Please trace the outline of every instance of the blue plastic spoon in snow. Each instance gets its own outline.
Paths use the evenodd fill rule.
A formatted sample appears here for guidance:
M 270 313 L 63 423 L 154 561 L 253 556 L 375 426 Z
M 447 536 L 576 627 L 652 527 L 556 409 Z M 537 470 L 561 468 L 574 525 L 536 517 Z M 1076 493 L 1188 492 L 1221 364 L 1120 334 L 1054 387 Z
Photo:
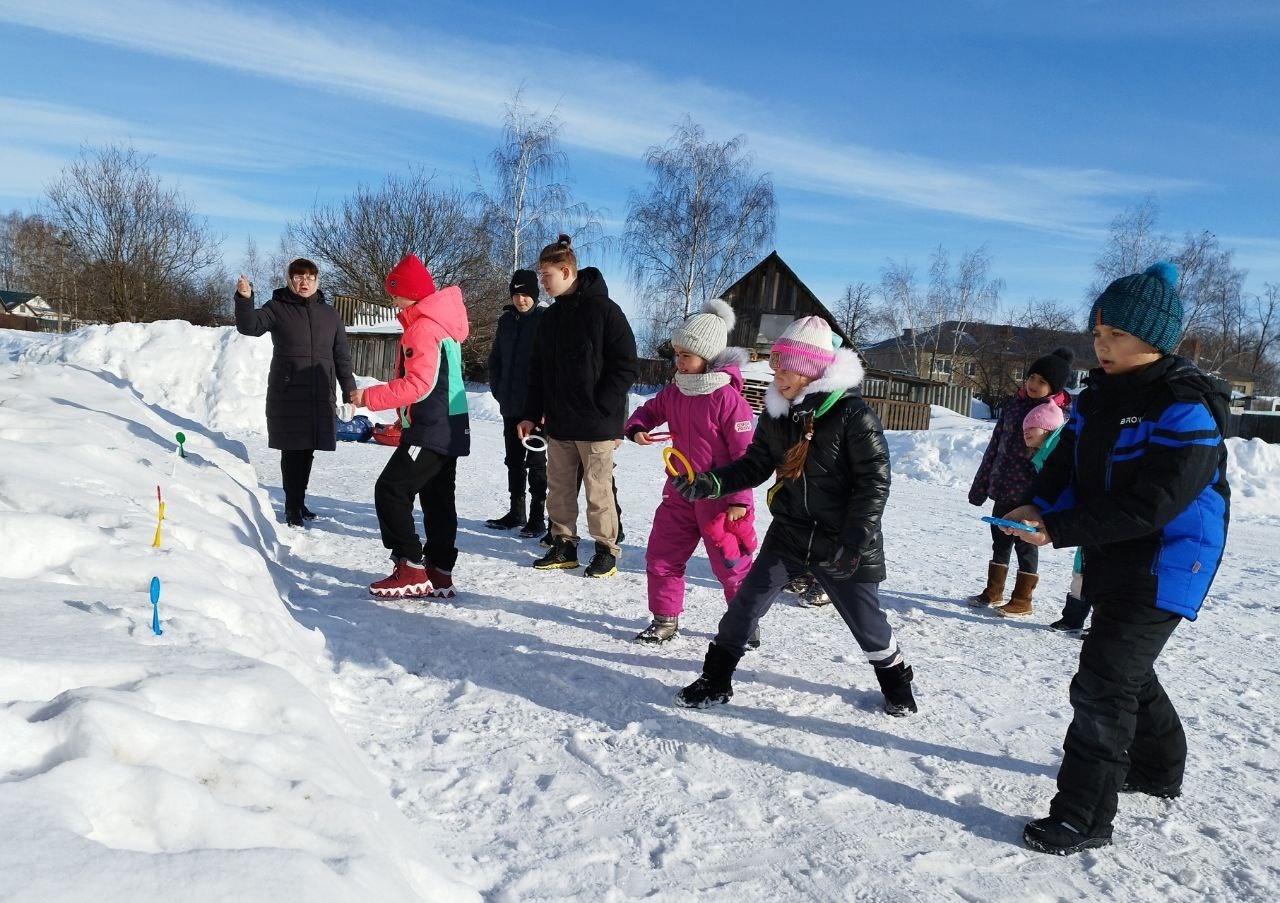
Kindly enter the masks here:
M 153 607 L 153 615 L 152 628 L 155 635 L 162 635 L 163 632 L 160 626 L 158 614 L 158 604 L 160 593 L 160 581 L 158 577 L 153 577 L 150 586 L 150 597 Z

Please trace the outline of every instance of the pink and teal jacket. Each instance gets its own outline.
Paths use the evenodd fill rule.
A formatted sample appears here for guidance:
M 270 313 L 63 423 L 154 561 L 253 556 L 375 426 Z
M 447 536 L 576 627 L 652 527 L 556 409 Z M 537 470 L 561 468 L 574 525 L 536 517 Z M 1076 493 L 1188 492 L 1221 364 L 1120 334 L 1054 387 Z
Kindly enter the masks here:
M 462 376 L 460 344 L 468 337 L 469 325 L 461 289 L 449 285 L 400 312 L 397 318 L 403 327 L 394 379 L 385 384 L 372 385 L 364 390 L 364 406 L 373 412 L 395 408 L 402 431 L 400 445 L 420 446 L 443 455 L 458 457 L 469 454 L 470 442 L 468 408 Z

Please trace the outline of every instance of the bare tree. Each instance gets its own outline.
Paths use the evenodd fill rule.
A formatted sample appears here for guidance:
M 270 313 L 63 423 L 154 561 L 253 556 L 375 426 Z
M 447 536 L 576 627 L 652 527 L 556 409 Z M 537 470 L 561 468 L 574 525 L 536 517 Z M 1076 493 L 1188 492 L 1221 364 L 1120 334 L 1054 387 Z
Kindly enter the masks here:
M 933 356 L 944 354 L 954 358 L 965 339 L 965 328 L 997 307 L 1000 294 L 1004 286 L 1003 280 L 990 276 L 991 258 L 984 245 L 963 253 L 953 274 L 949 253 L 942 245 L 936 248 L 931 259 L 930 274 L 930 286 L 926 296 L 929 318 L 939 325 L 936 341 L 933 345 Z M 941 324 L 953 323 L 949 331 L 941 330 Z M 947 370 L 947 381 L 953 381 L 954 373 Z
M 771 176 L 754 172 L 744 136 L 740 135 L 721 143 L 707 138 L 702 127 L 686 117 L 665 145 L 650 147 L 643 157 L 652 179 L 643 192 L 631 192 L 622 249 L 644 306 L 649 346 L 653 348 L 666 338 L 671 329 L 706 301 L 719 296 L 752 263 L 775 233 L 776 207 Z
M 220 239 L 212 234 L 204 220 L 196 216 L 176 189 L 167 187 L 149 170 L 149 160 L 128 146 L 110 145 L 98 149 L 86 148 L 47 191 L 50 223 L 78 268 L 87 291 L 79 306 L 82 317 L 105 322 L 140 322 L 176 317 L 206 322 L 212 315 L 205 299 L 192 289 L 220 263 Z
M 261 292 L 272 287 L 277 279 L 283 278 L 284 268 L 275 266 L 272 262 L 264 258 L 260 252 L 256 240 L 251 236 L 246 239 L 245 251 L 240 264 L 239 272 L 246 276 L 257 292 Z
M 462 288 L 470 314 L 472 339 L 463 348 L 470 365 L 487 350 L 507 281 L 494 275 L 484 230 L 470 209 L 465 195 L 454 186 L 436 186 L 433 175 L 414 168 L 406 176 L 388 175 L 378 187 L 358 186 L 354 193 L 336 205 L 314 207 L 301 221 L 288 226 L 286 240 L 322 265 L 326 289 L 370 301 L 385 298 L 384 277 L 407 253 L 415 253 L 429 269 L 437 286 L 458 285 Z
M 922 291 L 917 284 L 915 270 L 908 262 L 888 261 L 881 273 L 881 318 L 897 332 L 905 367 L 916 375 L 932 378 L 936 369 L 944 369 L 947 380 L 952 382 L 954 375 L 950 370 L 937 366 L 943 356 L 952 362 L 966 339 L 966 327 L 996 306 L 1004 282 L 990 275 L 991 259 L 984 246 L 962 254 L 958 266 L 952 270 L 949 251 L 939 245 L 931 255 L 929 287 Z
M 1054 299 L 1028 299 L 1025 307 L 1013 317 L 1013 324 L 1033 330 L 1047 333 L 1060 332 L 1081 332 L 1080 312 Z
M 855 348 L 859 347 L 874 339 L 876 335 L 884 327 L 883 314 L 875 304 L 875 288 L 866 282 L 847 283 L 842 295 L 831 307 L 831 312 L 843 331 Z
M 383 299 L 385 274 L 409 252 L 418 255 L 439 285 L 460 284 L 482 274 L 485 268 L 484 242 L 479 241 L 479 224 L 469 212 L 465 196 L 455 188 L 436 186 L 434 176 L 416 168 L 406 175 L 388 175 L 378 187 L 358 186 L 354 193 L 336 205 L 314 207 L 300 222 L 288 224 L 287 238 L 293 245 L 310 250 L 308 255 L 325 264 L 325 283 L 334 291 L 369 300 Z
M 1089 288 L 1086 300 L 1091 303 L 1111 281 L 1122 276 L 1140 272 L 1153 263 L 1170 255 L 1171 244 L 1168 238 L 1157 231 L 1159 208 L 1153 197 L 1147 197 L 1137 205 L 1127 208 L 1112 220 L 1108 241 L 1095 261 L 1096 278 Z
M 25 218 L 19 211 L 15 210 L 0 217 L 0 287 L 15 289 L 19 286 L 18 235 Z
M 904 369 L 915 376 L 920 374 L 928 343 L 927 331 L 933 324 L 927 322 L 926 300 L 917 284 L 915 270 L 907 261 L 888 260 L 881 270 L 880 279 L 881 316 L 896 335 Z
M 558 146 L 562 124 L 554 113 L 543 116 L 524 107 L 519 90 L 507 106 L 501 144 L 492 151 L 489 159 L 494 181 L 487 189 L 477 171 L 475 197 L 498 269 L 506 274 L 529 265 L 540 248 L 554 240 L 561 231 L 572 235 L 576 252 L 583 253 L 602 240 L 603 230 L 600 213 L 573 199 L 566 155 Z

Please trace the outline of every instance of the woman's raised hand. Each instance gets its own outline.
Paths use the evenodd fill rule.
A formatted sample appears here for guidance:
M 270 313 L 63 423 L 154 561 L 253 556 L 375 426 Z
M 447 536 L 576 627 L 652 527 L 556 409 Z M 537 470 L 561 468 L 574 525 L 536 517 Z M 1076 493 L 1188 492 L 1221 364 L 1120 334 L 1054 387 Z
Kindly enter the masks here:
M 252 297 L 253 291 L 251 284 L 243 274 L 241 274 L 236 284 L 236 294 L 242 297 L 247 298 Z

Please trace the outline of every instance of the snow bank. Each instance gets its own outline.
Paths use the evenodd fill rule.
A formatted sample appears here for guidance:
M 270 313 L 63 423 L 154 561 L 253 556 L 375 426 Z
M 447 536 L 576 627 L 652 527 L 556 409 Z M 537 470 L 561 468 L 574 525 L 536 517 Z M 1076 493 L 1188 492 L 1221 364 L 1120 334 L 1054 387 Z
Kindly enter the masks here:
M 431 845 L 403 818 L 329 712 L 331 666 L 322 634 L 302 628 L 282 601 L 270 564 L 280 553 L 269 503 L 240 444 L 147 406 L 132 386 L 80 366 L 0 364 L 0 583 L 0 821 L 13 827 L 0 847 L 0 900 L 139 899 L 411 900 L 473 898 L 446 867 L 422 852 Z M 252 353 L 227 353 L 237 343 L 227 331 L 206 331 L 197 343 L 191 328 L 153 327 L 103 328 L 62 340 L 60 354 L 81 347 L 101 370 L 112 366 L 140 380 L 147 392 L 225 424 L 247 407 L 232 389 L 246 384 Z M 160 636 L 151 632 L 151 578 L 160 578 Z M 157 485 L 166 503 L 159 547 L 153 547 L 158 515 Z M 177 459 L 174 436 L 181 428 L 187 435 L 187 458 Z M 202 407 L 197 396 L 202 384 L 217 396 Z

